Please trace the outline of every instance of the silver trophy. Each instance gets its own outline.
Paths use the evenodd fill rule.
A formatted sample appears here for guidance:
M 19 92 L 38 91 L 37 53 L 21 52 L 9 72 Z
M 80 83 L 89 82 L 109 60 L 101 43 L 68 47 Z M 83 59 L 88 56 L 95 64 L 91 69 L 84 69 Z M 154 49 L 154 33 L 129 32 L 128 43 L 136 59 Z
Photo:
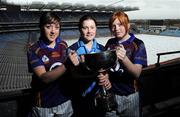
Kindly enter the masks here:
M 109 50 L 105 51 L 97 53 L 85 54 L 84 56 L 85 60 L 85 64 L 88 70 L 95 71 L 93 72 L 101 73 L 101 71 L 106 71 L 115 66 L 116 64 L 117 59 L 116 52 L 115 50 Z M 102 88 L 97 94 L 95 98 L 95 106 L 99 109 L 103 111 L 110 111 L 115 109 L 117 105 L 114 94 L 108 90 L 106 90 L 103 86 Z

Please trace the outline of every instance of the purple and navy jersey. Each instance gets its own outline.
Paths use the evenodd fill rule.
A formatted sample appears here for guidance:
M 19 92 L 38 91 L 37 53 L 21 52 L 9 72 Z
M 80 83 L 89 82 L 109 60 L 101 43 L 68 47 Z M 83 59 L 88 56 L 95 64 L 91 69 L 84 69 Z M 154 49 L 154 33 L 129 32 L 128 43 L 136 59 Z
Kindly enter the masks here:
M 46 71 L 50 71 L 54 68 L 64 63 L 65 62 L 67 57 L 66 56 L 67 43 L 63 41 L 59 38 L 56 39 L 56 44 L 54 48 L 49 48 L 43 40 L 40 40 L 34 44 L 30 47 L 28 53 L 27 52 L 29 67 L 30 71 L 33 71 L 33 68 L 35 68 L 39 66 L 44 66 L 46 70 Z M 67 97 L 63 95 L 62 90 L 60 78 L 53 82 L 48 84 L 42 82 L 35 73 L 33 73 L 31 85 L 34 92 L 36 94 L 35 99 L 35 106 L 47 107 L 51 107 L 56 106 L 63 103 L 69 99 Z
M 148 66 L 147 65 L 147 56 L 145 47 L 143 41 L 138 39 L 132 34 L 130 34 L 130 38 L 127 40 L 120 43 L 119 41 L 118 43 L 118 39 L 115 38 L 109 39 L 105 47 L 109 50 L 114 49 L 120 44 L 122 44 L 124 47 L 125 48 L 127 57 L 132 61 L 132 63 L 136 64 L 140 64 L 144 67 Z M 120 64 L 120 67 L 118 71 L 112 72 L 111 71 L 110 76 L 112 80 L 112 87 L 115 92 L 120 95 L 128 95 L 135 92 L 134 84 L 134 80 L 133 76 L 128 73 L 124 68 L 124 66 Z

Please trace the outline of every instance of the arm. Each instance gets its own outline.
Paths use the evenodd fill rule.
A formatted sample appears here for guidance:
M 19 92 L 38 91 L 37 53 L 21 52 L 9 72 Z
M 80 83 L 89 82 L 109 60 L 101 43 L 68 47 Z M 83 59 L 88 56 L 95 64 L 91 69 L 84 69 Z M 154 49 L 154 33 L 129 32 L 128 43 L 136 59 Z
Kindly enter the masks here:
M 124 45 L 119 45 L 121 46 L 117 47 L 117 51 L 116 52 L 118 59 L 124 66 L 126 70 L 136 78 L 138 78 L 140 76 L 142 69 L 142 65 L 138 64 L 136 64 L 132 63 L 126 55 L 126 51 L 123 46 Z
M 128 57 L 126 56 L 122 61 L 122 62 L 127 70 L 128 72 L 129 70 L 129 74 L 130 73 L 134 76 L 136 77 L 134 78 L 138 78 L 140 76 L 142 69 L 142 65 L 138 64 L 134 64 L 130 61 Z
M 42 66 L 38 66 L 33 69 L 34 73 L 45 83 L 49 83 L 54 81 L 64 74 L 64 73 L 66 70 L 65 66 L 63 65 L 59 66 L 51 71 L 46 71 L 45 67 L 41 65 Z
M 37 54 L 37 49 L 39 46 L 37 44 L 37 43 L 29 49 L 27 53 L 28 61 L 29 69 L 30 69 L 32 73 L 33 71 L 36 76 L 37 74 L 37 78 L 38 76 L 40 80 L 45 83 L 49 83 L 57 79 L 61 76 L 63 75 L 66 70 L 65 66 L 63 64 L 54 66 L 54 69 L 50 70 L 46 70 L 46 69 L 43 62 Z

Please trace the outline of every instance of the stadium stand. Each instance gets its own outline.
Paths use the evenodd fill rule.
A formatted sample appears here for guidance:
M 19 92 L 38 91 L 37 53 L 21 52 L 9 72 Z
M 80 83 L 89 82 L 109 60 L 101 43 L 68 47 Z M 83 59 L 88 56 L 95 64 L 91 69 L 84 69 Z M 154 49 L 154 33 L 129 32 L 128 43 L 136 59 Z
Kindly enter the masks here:
M 0 115 L 3 117 L 14 117 L 18 116 L 23 117 L 27 113 L 25 109 L 29 108 L 27 98 L 25 98 L 26 92 L 28 89 L 28 95 L 30 89 L 31 75 L 28 71 L 26 54 L 26 50 L 25 46 L 27 43 L 29 38 L 30 38 L 28 33 L 27 32 L 21 33 L 23 32 L 19 33 L 15 32 L 15 33 L 4 34 L 0 34 L 0 42 L 1 40 L 0 49 L 0 106 L 1 110 Z M 22 112 L 19 113 L 18 107 L 23 105 L 19 103 L 23 103 L 27 106 L 26 108 L 22 107 L 21 106 Z
M 26 34 L 21 33 L 21 34 L 16 33 L 12 34 L 6 35 L 1 34 L 0 37 L 1 43 L 0 48 L 0 65 L 1 63 L 0 72 L 0 81 L 1 79 L 0 86 L 0 93 L 19 90 L 21 89 L 25 89 L 30 88 L 31 74 L 28 73 L 27 67 L 27 63 L 25 47 L 24 46 L 26 45 L 27 41 L 26 39 L 28 38 Z

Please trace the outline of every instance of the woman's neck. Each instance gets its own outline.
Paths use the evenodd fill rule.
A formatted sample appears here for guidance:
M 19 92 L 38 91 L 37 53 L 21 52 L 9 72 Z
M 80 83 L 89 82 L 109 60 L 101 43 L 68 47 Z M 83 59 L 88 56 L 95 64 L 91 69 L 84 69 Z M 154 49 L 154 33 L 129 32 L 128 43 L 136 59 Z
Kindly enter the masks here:
M 49 49 L 50 48 L 54 48 L 56 44 L 55 42 L 52 42 L 48 44 Z
M 93 43 L 93 41 L 90 41 L 85 44 L 85 45 L 88 50 L 91 50 Z
M 129 39 L 130 37 L 129 33 L 128 35 L 127 33 L 123 38 L 119 39 L 119 41 L 120 43 L 125 41 Z

